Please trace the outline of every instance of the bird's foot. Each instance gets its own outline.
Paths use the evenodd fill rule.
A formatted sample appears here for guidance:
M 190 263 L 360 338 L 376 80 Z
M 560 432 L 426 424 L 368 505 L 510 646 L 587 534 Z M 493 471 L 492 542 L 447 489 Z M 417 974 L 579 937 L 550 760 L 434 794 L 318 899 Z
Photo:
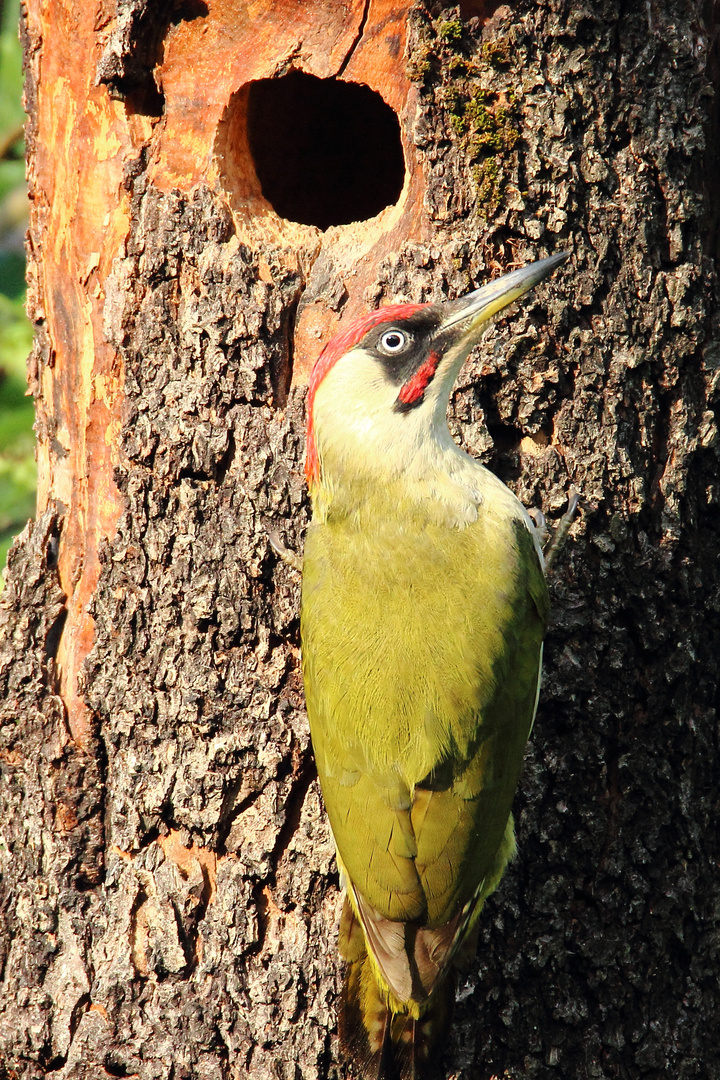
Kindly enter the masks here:
M 555 528 L 551 537 L 543 549 L 546 573 L 550 572 L 556 560 L 566 541 L 567 536 L 580 504 L 581 498 L 580 494 L 572 485 L 568 495 L 568 507 Z
M 302 559 L 293 551 L 286 547 L 276 529 L 268 530 L 268 539 L 271 547 L 281 560 L 298 572 L 302 573 Z

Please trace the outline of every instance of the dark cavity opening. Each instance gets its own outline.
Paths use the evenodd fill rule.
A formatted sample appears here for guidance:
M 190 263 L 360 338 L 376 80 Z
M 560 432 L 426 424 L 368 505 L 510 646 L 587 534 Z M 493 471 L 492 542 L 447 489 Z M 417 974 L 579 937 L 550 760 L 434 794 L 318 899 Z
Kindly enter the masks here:
M 294 70 L 281 78 L 261 80 L 250 84 L 248 104 L 248 141 L 263 195 L 282 218 L 323 229 L 370 218 L 398 200 L 404 183 L 405 168 L 398 117 L 380 95 L 364 85 L 316 77 Z

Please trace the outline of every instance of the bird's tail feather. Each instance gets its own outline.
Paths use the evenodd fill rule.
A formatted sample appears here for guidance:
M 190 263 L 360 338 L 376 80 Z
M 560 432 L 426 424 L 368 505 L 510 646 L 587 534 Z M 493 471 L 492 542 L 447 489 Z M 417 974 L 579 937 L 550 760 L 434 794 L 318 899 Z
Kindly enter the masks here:
M 417 1019 L 406 1012 L 393 1011 L 387 996 L 378 984 L 366 947 L 362 930 L 346 898 L 340 928 L 340 945 L 348 965 L 346 971 L 339 1016 L 340 1043 L 345 1056 L 354 1063 L 363 1080 L 432 1080 L 439 1035 L 451 1022 L 454 1003 L 455 980 L 450 974 L 423 1005 L 421 1014 Z
M 430 1080 L 437 1075 L 434 1070 L 440 1047 L 439 1035 L 451 1024 L 455 997 L 455 979 L 452 972 L 433 994 L 420 1017 L 416 1019 L 407 1014 L 395 1014 L 392 1018 L 390 1028 L 390 1042 L 392 1058 L 398 1080 Z

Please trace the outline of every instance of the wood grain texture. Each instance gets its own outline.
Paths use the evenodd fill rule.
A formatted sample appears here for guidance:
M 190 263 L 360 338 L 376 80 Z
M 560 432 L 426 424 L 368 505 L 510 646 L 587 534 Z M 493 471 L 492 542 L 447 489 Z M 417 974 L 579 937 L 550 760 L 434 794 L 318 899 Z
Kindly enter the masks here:
M 33 1078 L 337 1078 L 335 1003 L 340 980 L 334 950 L 339 904 L 333 854 L 314 775 L 298 672 L 298 577 L 269 548 L 268 526 L 299 551 L 308 511 L 302 477 L 304 402 L 301 369 L 324 334 L 365 305 L 460 295 L 492 274 L 564 247 L 574 251 L 571 268 L 502 321 L 475 353 L 454 396 L 450 418 L 456 435 L 530 504 L 558 516 L 572 481 L 588 500 L 556 576 L 543 694 L 515 809 L 520 854 L 481 920 L 479 956 L 462 979 L 447 1076 L 641 1080 L 717 1074 L 717 720 L 720 487 L 717 432 L 717 22 L 701 3 L 519 3 L 458 22 L 456 10 L 410 9 L 392 83 L 411 178 L 399 204 L 371 222 L 320 231 L 277 220 L 242 193 L 226 139 L 245 80 L 272 75 L 268 67 L 244 68 L 241 16 L 269 5 L 96 3 L 83 7 L 29 0 L 25 21 L 32 214 L 30 308 L 38 333 L 30 372 L 37 399 L 41 491 L 38 518 L 15 543 L 0 604 L 0 1074 Z M 386 55 L 371 35 L 386 6 L 310 5 L 311 27 L 284 19 L 277 62 L 327 74 L 346 62 L 345 78 L 387 79 Z

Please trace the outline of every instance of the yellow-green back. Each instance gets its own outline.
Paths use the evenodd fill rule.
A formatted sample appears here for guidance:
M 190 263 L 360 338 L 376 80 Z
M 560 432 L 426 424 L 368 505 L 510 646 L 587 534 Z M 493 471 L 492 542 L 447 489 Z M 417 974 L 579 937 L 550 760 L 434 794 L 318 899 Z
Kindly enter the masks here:
M 311 525 L 306 538 L 302 604 L 302 643 L 307 705 L 319 775 L 339 854 L 353 886 L 381 917 L 438 927 L 452 919 L 493 871 L 503 840 L 535 706 L 547 602 L 545 584 L 534 544 L 515 498 L 482 502 L 475 521 L 463 526 L 449 524 L 441 509 L 406 496 L 400 487 L 364 493 L 362 514 L 331 514 Z M 493 488 L 500 483 L 485 473 Z

